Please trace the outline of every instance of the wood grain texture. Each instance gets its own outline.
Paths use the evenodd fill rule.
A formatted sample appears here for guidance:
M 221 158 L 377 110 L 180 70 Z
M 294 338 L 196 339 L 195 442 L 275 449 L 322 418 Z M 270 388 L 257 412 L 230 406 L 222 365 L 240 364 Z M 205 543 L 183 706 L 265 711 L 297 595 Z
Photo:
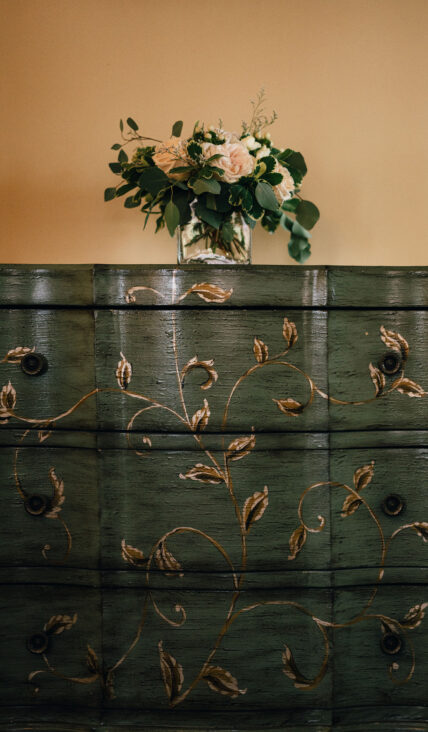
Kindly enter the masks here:
M 327 267 L 328 295 L 327 301 L 329 306 L 363 308 L 372 307 L 401 309 L 407 307 L 421 309 L 428 307 L 428 267 Z
M 310 382 L 296 368 L 305 372 L 324 390 L 327 384 L 326 314 L 318 311 L 311 312 L 287 310 L 223 311 L 220 320 L 217 311 L 180 311 L 176 316 L 176 337 L 179 373 L 196 356 L 201 361 L 213 361 L 219 380 L 204 391 L 200 388 L 207 380 L 207 374 L 203 368 L 190 369 L 184 378 L 183 395 L 189 415 L 193 415 L 207 399 L 211 413 L 204 432 L 220 431 L 229 396 L 241 376 L 254 369 L 236 388 L 229 408 L 226 429 L 232 431 L 240 430 L 287 431 L 321 430 L 327 428 L 327 402 L 316 397 L 310 407 L 297 418 L 283 414 L 273 400 L 291 398 L 305 404 L 311 396 Z M 180 398 L 174 354 L 174 317 L 172 311 L 128 311 L 112 310 L 98 312 L 96 328 L 97 385 L 103 388 L 118 388 L 115 373 L 122 352 L 132 367 L 132 378 L 125 393 L 100 392 L 98 396 L 99 425 L 101 429 L 125 429 L 134 412 L 151 403 L 132 395 L 140 394 L 183 414 Z M 273 356 L 288 347 L 282 335 L 284 316 L 296 324 L 299 340 L 290 350 L 288 355 L 278 359 L 281 363 L 266 367 L 257 363 L 253 349 L 256 336 L 268 345 Z M 144 412 L 134 423 L 133 429 L 181 432 L 188 430 L 176 417 L 161 407 Z
M 53 567 L 57 565 L 71 567 L 90 568 L 98 567 L 99 557 L 99 517 L 97 455 L 95 451 L 68 448 L 64 449 L 47 446 L 43 448 L 21 447 L 16 460 L 16 450 L 9 448 L 0 448 L 0 481 L 3 497 L 7 504 L 7 511 L 3 514 L 0 549 L 0 566 L 10 566 Z M 46 511 L 38 515 L 32 515 L 25 509 L 26 503 L 34 495 L 43 497 L 46 501 Z M 58 506 L 57 512 L 51 510 L 55 507 L 55 490 L 51 473 L 53 469 L 56 480 L 63 483 L 63 503 Z
M 404 372 L 406 377 L 422 386 L 423 390 L 428 391 L 428 376 L 426 366 L 426 347 L 428 336 L 428 313 L 424 311 L 373 311 L 363 310 L 357 312 L 339 311 L 329 312 L 328 329 L 329 394 L 336 399 L 354 401 L 372 400 L 365 404 L 345 405 L 329 404 L 329 424 L 331 430 L 365 430 L 386 429 L 391 430 L 410 429 L 423 430 L 427 428 L 428 406 L 428 397 L 412 398 L 395 390 L 391 393 L 387 393 L 401 372 L 385 377 L 385 395 L 375 400 L 375 388 L 370 375 L 369 364 L 376 366 L 385 353 L 392 352 L 381 339 L 380 326 L 397 333 L 405 338 L 409 345 L 409 355 Z
M 90 306 L 93 302 L 93 270 L 92 265 L 10 265 L 1 264 L 0 269 L 0 306 L 12 307 L 17 306 L 45 307 L 54 306 Z
M 1 429 L 32 427 L 31 423 L 26 423 L 25 419 L 45 421 L 54 419 L 68 410 L 95 387 L 94 340 L 94 320 L 92 311 L 25 309 L 3 310 L 0 320 L 0 361 L 6 357 L 8 352 L 18 346 L 32 348 L 46 358 L 48 366 L 45 372 L 36 376 L 27 375 L 22 370 L 19 363 L 5 362 L 0 363 L 1 386 L 11 383 L 16 392 L 16 418 L 12 418 L 0 426 Z M 54 425 L 70 429 L 94 429 L 96 425 L 96 402 L 93 396 L 67 417 Z

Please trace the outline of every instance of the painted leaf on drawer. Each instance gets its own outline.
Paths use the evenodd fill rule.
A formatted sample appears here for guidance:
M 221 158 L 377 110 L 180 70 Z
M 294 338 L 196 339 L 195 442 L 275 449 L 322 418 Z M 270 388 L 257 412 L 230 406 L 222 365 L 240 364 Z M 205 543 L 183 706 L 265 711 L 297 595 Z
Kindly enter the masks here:
M 161 573 L 177 575 L 197 571 L 222 572 L 226 574 L 224 585 L 230 589 L 233 576 L 243 564 L 248 572 L 270 569 L 286 574 L 304 569 L 330 570 L 330 539 L 329 512 L 329 491 L 317 486 L 328 477 L 328 453 L 323 450 L 271 450 L 257 449 L 257 436 L 252 435 L 246 439 L 225 437 L 224 451 L 210 447 L 200 451 L 152 450 L 142 458 L 129 450 L 104 450 L 100 451 L 101 517 L 102 568 L 129 571 L 150 570 L 148 582 L 152 584 L 152 576 Z M 289 561 L 289 541 L 300 516 L 308 532 L 316 532 L 305 548 L 293 562 Z M 313 485 L 302 506 L 299 499 Z
M 3 586 L 2 599 L 0 603 L 1 642 L 1 657 L 7 660 L 7 674 L 2 674 L 2 682 L 0 690 L 0 702 L 3 707 L 25 706 L 32 709 L 32 715 L 38 715 L 38 707 L 48 707 L 46 720 L 54 722 L 59 704 L 74 710 L 86 707 L 87 721 L 96 719 L 97 709 L 101 704 L 103 679 L 87 663 L 87 646 L 91 647 L 94 653 L 102 654 L 100 592 L 90 587 L 67 587 L 39 583 L 22 585 Z
M 5 428 L 17 429 L 23 427 L 45 429 L 47 424 L 50 429 L 62 428 L 73 429 L 96 428 L 96 416 L 93 312 L 88 310 L 42 310 L 21 309 L 4 311 L 0 323 L 0 423 Z
M 0 480 L 7 505 L 3 515 L 0 550 L 0 566 L 63 566 L 88 568 L 97 567 L 99 547 L 99 511 L 97 487 L 97 457 L 95 451 L 71 448 L 65 449 L 49 447 L 47 442 L 43 448 L 26 447 L 21 441 L 16 448 L 0 447 Z
M 340 569 L 360 567 L 360 582 L 364 571 L 367 582 L 376 582 L 376 578 L 380 573 L 382 581 L 387 582 L 395 575 L 388 570 L 398 567 L 428 567 L 428 510 L 426 498 L 426 480 L 428 468 L 428 450 L 421 448 L 331 450 L 330 458 L 330 474 L 341 479 L 349 488 L 338 483 L 331 489 L 332 568 Z
M 428 333 L 428 312 L 422 311 L 357 310 L 359 311 L 332 311 L 329 315 L 328 337 L 329 383 L 329 423 L 332 430 L 351 429 L 426 429 L 428 414 L 428 376 L 426 368 Z
M 244 310 L 154 310 L 108 310 L 97 313 L 96 341 L 99 427 L 105 429 L 158 430 L 180 432 L 197 429 L 211 432 L 246 429 L 284 431 L 326 429 L 328 405 L 323 395 L 327 382 L 326 313 L 318 311 Z M 117 367 L 125 362 L 122 354 L 126 354 L 127 374 L 133 373 L 131 383 L 117 385 Z M 296 411 L 277 408 L 288 400 L 299 405 L 299 420 L 288 418 Z

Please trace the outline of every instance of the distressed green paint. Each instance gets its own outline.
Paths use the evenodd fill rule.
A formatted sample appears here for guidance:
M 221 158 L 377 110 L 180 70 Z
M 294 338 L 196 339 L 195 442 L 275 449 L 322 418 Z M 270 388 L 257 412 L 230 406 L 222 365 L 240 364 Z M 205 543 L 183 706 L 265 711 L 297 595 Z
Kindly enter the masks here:
M 18 364 L 0 363 L 0 387 L 10 380 L 17 392 L 16 413 L 40 422 L 64 413 L 96 387 L 100 392 L 39 436 L 37 423 L 24 438 L 25 424 L 11 418 L 0 430 L 0 480 L 4 509 L 0 535 L 1 641 L 0 729 L 86 732 L 150 730 L 286 730 L 407 732 L 428 729 L 427 684 L 427 617 L 409 632 L 399 659 L 381 652 L 380 615 L 401 622 L 410 609 L 427 602 L 427 546 L 412 524 L 426 522 L 427 398 L 411 398 L 396 391 L 376 400 L 368 363 L 376 364 L 388 349 L 379 337 L 379 326 L 401 333 L 411 348 L 404 374 L 426 389 L 427 268 L 223 267 L 90 266 L 40 267 L 6 265 L 0 268 L 0 361 L 12 347 L 33 345 L 48 358 L 49 370 L 40 377 L 25 377 Z M 160 670 L 158 642 L 183 668 L 185 690 L 208 656 L 229 614 L 256 605 L 236 618 L 219 643 L 211 663 L 221 665 L 247 693 L 231 698 L 213 691 L 203 679 L 182 703 L 170 710 Z M 190 429 L 165 410 L 156 409 L 137 417 L 130 437 L 124 432 L 132 415 L 147 402 L 133 398 L 131 391 L 159 400 L 182 415 L 174 352 L 174 320 L 178 371 L 192 358 L 213 362 L 219 378 L 208 390 L 199 389 L 207 374 L 191 370 L 184 379 L 183 394 L 190 417 L 208 400 L 211 413 L 203 431 L 204 453 Z M 257 443 L 243 459 L 230 462 L 235 508 L 224 482 L 217 485 L 179 478 L 199 463 L 224 463 L 223 450 L 237 437 L 249 436 L 254 426 Z M 52 496 L 49 469 L 64 481 L 65 500 L 59 514 L 73 537 L 68 552 L 65 528 L 59 519 L 30 516 L 24 509 L 12 466 L 18 445 L 19 490 Z M 284 316 L 295 322 L 299 338 L 284 360 L 294 366 L 259 367 L 245 379 L 233 397 L 224 433 L 221 420 L 229 393 L 239 376 L 255 365 L 254 337 L 268 346 L 270 357 L 285 347 L 282 332 Z M 79 615 L 71 628 L 53 637 L 47 658 L 55 672 L 34 677 L 41 689 L 34 697 L 26 680 L 30 672 L 45 667 L 43 658 L 28 652 L 25 641 L 54 615 Z M 168 576 L 152 557 L 150 573 L 123 560 L 120 542 L 154 556 L 161 536 L 178 526 L 194 528 L 206 534 L 184 531 L 165 540 L 167 549 L 182 568 L 183 576 Z M 247 555 L 238 598 L 232 568 L 207 536 L 222 546 L 238 574 L 241 566 L 241 539 L 236 511 L 267 486 L 268 504 L 246 535 Z M 282 651 L 289 645 L 300 673 L 312 679 L 323 663 L 322 626 L 326 631 L 330 651 L 325 674 L 312 691 L 299 690 L 283 672 Z M 115 666 L 115 700 L 103 695 L 101 676 L 89 684 L 69 680 L 88 677 L 87 643 L 95 650 L 104 673 Z M 360 493 L 364 503 L 343 519 L 343 500 L 352 492 L 355 470 L 374 461 L 373 477 Z M 282 414 L 272 399 L 308 400 L 309 378 L 321 391 L 298 418 Z M 223 302 L 206 302 L 194 292 L 182 297 L 196 283 L 206 282 L 232 294 Z M 397 660 L 400 679 L 409 672 L 409 640 L 415 645 L 415 670 L 409 682 L 396 687 L 388 676 L 388 665 Z M 119 388 L 115 373 L 122 352 L 132 365 L 132 378 L 126 391 Z M 381 501 L 392 493 L 402 496 L 406 507 L 400 516 L 384 516 Z M 295 558 L 290 561 L 290 538 L 303 520 L 308 532 Z M 395 538 L 382 558 L 382 544 L 403 524 L 411 524 Z M 368 403 L 340 406 L 322 396 L 328 393 L 332 398 Z M 156 606 L 143 611 L 148 586 Z M 188 618 L 180 628 L 167 624 L 181 619 L 183 606 Z M 134 289 L 135 303 L 125 301 L 128 290 L 143 287 L 157 290 Z

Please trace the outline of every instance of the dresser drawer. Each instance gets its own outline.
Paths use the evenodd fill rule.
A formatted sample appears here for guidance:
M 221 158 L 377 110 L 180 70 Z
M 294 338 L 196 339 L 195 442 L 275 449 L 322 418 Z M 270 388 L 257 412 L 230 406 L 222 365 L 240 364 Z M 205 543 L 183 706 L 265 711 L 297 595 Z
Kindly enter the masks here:
M 326 400 L 315 396 L 313 381 L 324 391 L 327 385 L 327 344 L 326 331 L 327 315 L 325 311 L 234 309 L 179 310 L 103 310 L 97 312 L 96 328 L 97 380 L 100 390 L 98 402 L 99 427 L 103 429 L 146 429 L 178 432 L 189 431 L 189 423 L 199 409 L 209 409 L 209 417 L 203 425 L 204 432 L 232 431 L 253 428 L 260 431 L 327 430 L 328 406 Z
M 63 715 L 70 721 L 94 721 L 98 719 L 98 708 L 102 701 L 101 685 L 87 665 L 88 643 L 99 657 L 102 651 L 101 634 L 101 604 L 99 590 L 86 587 L 66 587 L 52 584 L 46 585 L 24 585 L 3 585 L 0 603 L 2 682 L 0 686 L 0 714 L 3 719 L 23 718 L 30 713 L 33 719 L 52 721 L 58 719 L 58 704 L 63 706 Z
M 99 518 L 97 456 L 96 450 L 86 449 L 50 447 L 48 437 L 43 446 L 27 448 L 25 440 L 17 443 L 17 447 L 0 447 L 0 481 L 3 491 L 2 541 L 0 545 L 0 566 L 9 567 L 21 566 L 44 567 L 54 566 L 92 568 L 98 567 L 99 555 Z
M 106 701 L 106 721 L 112 721 L 125 711 L 128 723 L 145 721 L 148 726 L 206 729 L 208 715 L 215 729 L 251 728 L 251 716 L 257 713 L 271 726 L 277 728 L 280 723 L 328 723 L 330 716 L 332 670 L 326 652 L 325 631 L 311 617 L 328 621 L 331 617 L 330 592 L 325 590 L 281 590 L 266 592 L 243 592 L 232 610 L 233 592 L 182 591 L 171 578 L 174 588 L 167 592 L 156 591 L 147 602 L 144 592 L 104 589 L 103 609 L 105 661 L 110 668 L 116 667 L 114 679 L 115 699 Z M 128 653 L 137 633 L 141 633 L 137 645 Z M 206 677 L 197 680 L 206 663 Z M 292 655 L 285 660 L 286 645 Z
M 314 535 L 294 562 L 289 559 L 304 538 L 298 531 L 301 525 L 298 511 L 300 498 L 310 485 L 328 479 L 328 452 L 323 449 L 310 449 L 311 439 L 306 437 L 307 449 L 263 449 L 263 442 L 274 441 L 268 436 L 255 437 L 255 447 L 242 450 L 241 459 L 227 460 L 228 472 L 224 467 L 225 453 L 218 449 L 223 437 L 211 436 L 206 452 L 200 449 L 156 449 L 156 435 L 149 438 L 153 449 L 143 449 L 139 456 L 129 449 L 102 450 L 100 454 L 101 548 L 103 569 L 144 570 L 151 554 L 150 571 L 155 573 L 169 563 L 174 567 L 176 562 L 187 572 L 224 572 L 226 589 L 231 587 L 230 573 L 241 567 L 244 540 L 246 572 L 257 574 L 262 571 L 278 572 L 284 579 L 287 574 L 297 575 L 302 570 L 316 570 L 328 580 L 330 558 L 329 492 L 313 490 L 305 502 L 303 516 L 309 528 L 319 529 L 321 515 L 326 525 L 323 531 Z M 141 561 L 127 549 L 128 545 L 140 551 L 145 558 Z M 236 437 L 225 436 L 226 448 L 236 442 Z M 231 457 L 238 455 L 231 450 Z
M 372 604 L 358 622 L 334 631 L 334 694 L 335 718 L 337 723 L 348 723 L 352 720 L 387 722 L 409 720 L 426 720 L 428 716 L 427 691 L 428 659 L 428 626 L 425 606 L 428 601 L 427 587 L 408 584 L 402 588 L 384 586 L 378 593 Z M 372 586 L 349 589 L 340 588 L 336 589 L 334 601 L 334 622 L 341 625 L 358 616 L 366 605 L 372 593 Z M 403 628 L 396 624 L 401 621 Z
M 405 574 L 407 568 L 424 568 L 428 577 L 428 511 L 426 503 L 426 488 L 428 473 L 428 450 L 423 448 L 364 449 L 332 450 L 330 458 L 330 475 L 336 480 L 345 484 L 336 486 L 331 490 L 331 529 L 332 565 L 334 569 L 359 569 L 359 582 L 364 572 L 367 582 L 375 582 L 379 570 L 383 568 L 382 578 L 385 583 L 396 574 L 395 568 L 402 568 L 401 572 Z
M 390 311 L 384 310 L 371 310 L 341 311 L 335 310 L 329 312 L 328 331 L 329 392 L 329 425 L 332 430 L 355 429 L 407 429 L 426 429 L 428 414 L 428 375 L 426 366 L 428 355 L 428 312 L 415 310 Z
M 3 429 L 47 424 L 49 428 L 92 429 L 96 428 L 96 402 L 94 393 L 88 397 L 95 387 L 94 346 L 94 319 L 92 310 L 38 309 L 1 310 L 0 327 L 0 384 L 3 388 L 2 393 L 0 418 Z M 8 418 L 9 410 L 14 414 Z

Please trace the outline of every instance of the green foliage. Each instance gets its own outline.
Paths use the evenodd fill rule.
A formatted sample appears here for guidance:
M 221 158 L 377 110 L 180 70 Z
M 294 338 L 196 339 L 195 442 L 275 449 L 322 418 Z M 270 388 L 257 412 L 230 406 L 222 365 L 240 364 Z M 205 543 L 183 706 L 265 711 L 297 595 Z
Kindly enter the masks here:
M 127 118 L 127 123 L 130 128 L 134 131 L 138 131 L 139 128 L 136 122 L 130 117 Z
M 176 121 L 173 125 L 172 129 L 171 136 L 176 137 L 180 137 L 182 132 L 183 125 L 183 121 L 179 120 L 181 121 Z
M 307 239 L 301 237 L 295 236 L 291 236 L 290 240 L 288 244 L 288 249 L 290 256 L 298 262 L 302 264 L 309 258 L 311 251 L 310 245 Z
M 171 185 L 169 179 L 163 171 L 155 166 L 144 168 L 139 178 L 138 184 L 142 189 L 148 191 L 151 195 L 156 195 L 163 189 Z
M 202 148 L 199 144 L 195 142 L 191 142 L 187 147 L 187 152 L 190 157 L 195 161 L 199 160 L 199 159 L 202 154 Z
M 219 229 L 223 219 L 223 215 L 222 214 L 207 207 L 199 200 L 195 207 L 195 212 L 196 216 L 216 229 Z
M 319 210 L 314 204 L 309 201 L 304 200 L 300 200 L 296 210 L 296 219 L 303 227 L 307 229 L 311 229 L 317 222 L 320 216 Z
M 171 200 L 167 204 L 164 211 L 164 215 L 166 224 L 169 232 L 172 237 L 175 232 L 176 228 L 180 222 L 180 213 L 178 208 L 176 204 Z
M 260 181 L 257 185 L 255 189 L 255 194 L 258 204 L 263 208 L 268 210 L 275 211 L 278 209 L 278 203 L 275 196 L 272 186 L 268 182 Z
M 214 194 L 219 194 L 221 190 L 220 184 L 217 180 L 213 179 L 197 178 L 193 186 L 194 193 L 198 195 L 207 192 Z

